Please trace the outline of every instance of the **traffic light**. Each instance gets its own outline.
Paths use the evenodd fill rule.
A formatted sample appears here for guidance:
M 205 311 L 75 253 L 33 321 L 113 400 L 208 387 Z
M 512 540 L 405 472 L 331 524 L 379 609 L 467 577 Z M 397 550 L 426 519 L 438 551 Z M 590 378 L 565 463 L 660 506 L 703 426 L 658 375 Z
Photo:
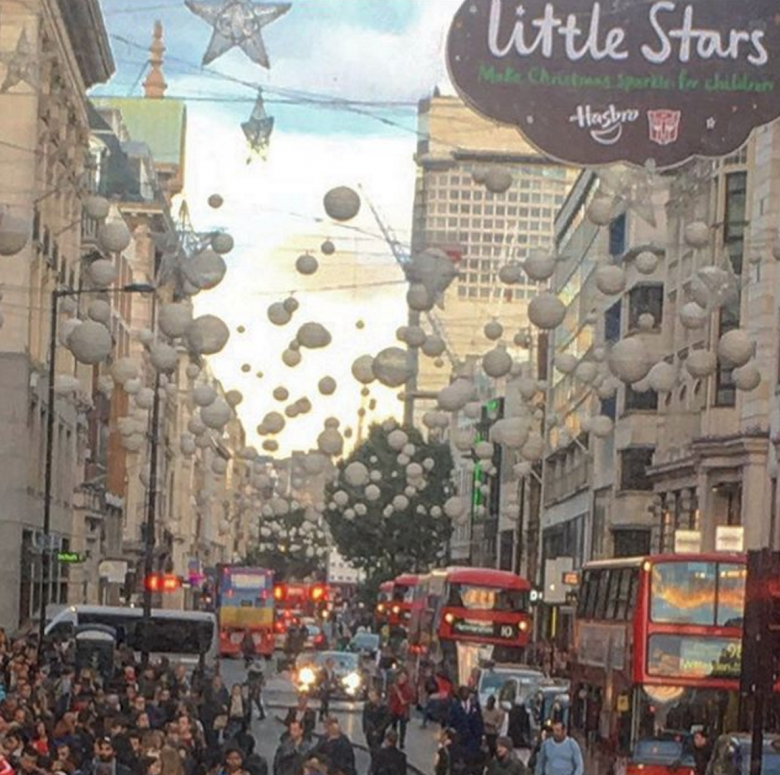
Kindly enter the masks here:
M 154 593 L 171 593 L 180 589 L 182 585 L 181 578 L 173 574 L 154 573 L 146 577 L 145 582 L 145 588 Z

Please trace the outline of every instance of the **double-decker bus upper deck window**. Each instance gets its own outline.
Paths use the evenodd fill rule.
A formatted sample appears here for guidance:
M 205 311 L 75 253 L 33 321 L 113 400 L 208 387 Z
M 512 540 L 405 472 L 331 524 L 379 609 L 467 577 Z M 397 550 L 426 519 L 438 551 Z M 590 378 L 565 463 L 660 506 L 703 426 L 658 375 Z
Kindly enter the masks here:
M 447 599 L 447 606 L 477 610 L 504 611 L 526 611 L 528 606 L 528 593 L 523 590 L 484 587 L 465 584 L 450 584 Z
M 620 580 L 622 569 L 618 568 L 614 568 L 609 571 L 609 585 L 605 618 L 609 619 L 613 619 L 617 618 L 617 613 L 619 605 L 619 592 Z
M 609 585 L 611 574 L 610 570 L 604 569 L 599 574 L 599 580 L 593 617 L 597 619 L 604 619 L 606 615 Z
M 629 600 L 626 619 L 632 619 L 635 613 L 640 579 L 640 573 L 638 568 L 632 568 L 630 574 L 630 585 Z
M 615 618 L 621 620 L 627 620 L 630 602 L 632 576 L 633 572 L 633 568 L 624 568 L 619 571 L 619 582 L 617 604 L 615 614 Z
M 589 591 L 587 601 L 587 606 L 585 614 L 587 618 L 595 618 L 596 614 L 596 605 L 598 597 L 598 592 L 600 585 L 601 576 L 605 571 L 590 571 Z
M 583 578 L 577 605 L 577 616 L 583 618 L 587 616 L 588 605 L 589 597 L 592 591 L 593 585 L 592 580 L 594 572 L 590 570 L 586 570 L 583 574 Z
M 713 625 L 716 620 L 716 562 L 682 561 L 654 563 L 652 569 L 650 618 L 653 622 L 664 623 L 706 625 Z
M 746 566 L 734 563 L 718 563 L 717 619 L 718 626 L 735 627 L 742 627 L 743 623 L 745 600 L 745 588 L 747 573 Z

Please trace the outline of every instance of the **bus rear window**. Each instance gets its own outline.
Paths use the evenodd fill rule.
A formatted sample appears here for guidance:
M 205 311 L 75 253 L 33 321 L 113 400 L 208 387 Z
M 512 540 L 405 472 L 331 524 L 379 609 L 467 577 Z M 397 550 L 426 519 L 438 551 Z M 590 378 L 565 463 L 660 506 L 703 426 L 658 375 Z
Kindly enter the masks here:
M 528 607 L 528 592 L 521 590 L 500 589 L 475 585 L 459 584 L 450 584 L 447 606 L 477 610 L 506 611 L 526 611 Z

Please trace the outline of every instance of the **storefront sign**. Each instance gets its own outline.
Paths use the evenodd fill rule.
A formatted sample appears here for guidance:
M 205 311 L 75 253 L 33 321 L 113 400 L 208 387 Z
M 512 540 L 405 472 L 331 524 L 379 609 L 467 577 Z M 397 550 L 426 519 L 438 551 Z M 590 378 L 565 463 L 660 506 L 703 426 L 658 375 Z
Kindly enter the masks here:
M 775 0 L 712 0 L 693 2 L 627 0 L 617 3 L 588 0 L 465 0 L 455 17 L 449 33 L 447 55 L 451 78 L 461 96 L 477 111 L 490 118 L 515 126 L 544 153 L 562 161 L 584 165 L 625 161 L 642 164 L 652 160 L 658 168 L 673 167 L 694 156 L 723 156 L 743 145 L 751 130 L 780 116 L 780 18 Z

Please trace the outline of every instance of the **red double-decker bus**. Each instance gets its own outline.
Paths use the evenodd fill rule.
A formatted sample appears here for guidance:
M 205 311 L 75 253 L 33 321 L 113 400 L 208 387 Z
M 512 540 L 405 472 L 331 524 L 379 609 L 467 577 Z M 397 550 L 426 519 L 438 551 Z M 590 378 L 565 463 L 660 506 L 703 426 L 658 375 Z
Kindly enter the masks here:
M 412 605 L 415 589 L 419 580 L 419 576 L 415 574 L 402 574 L 395 578 L 393 582 L 392 600 L 390 608 L 389 619 L 389 623 L 391 627 L 395 626 L 408 627 L 411 616 Z
M 308 619 L 322 620 L 327 618 L 329 614 L 330 591 L 327 585 L 321 582 L 282 582 L 274 584 L 273 595 L 275 607 L 274 624 L 274 630 L 277 648 L 282 648 L 289 628 L 293 626 L 298 627 Z
M 444 665 L 452 676 L 464 684 L 472 671 L 484 658 L 499 661 L 520 661 L 528 644 L 531 627 L 529 612 L 530 585 L 528 581 L 510 572 L 481 568 L 454 567 L 435 571 L 419 578 L 414 595 L 409 626 L 409 642 L 414 651 Z
M 377 595 L 377 602 L 375 608 L 375 620 L 378 629 L 388 623 L 393 596 L 393 589 L 394 585 L 392 580 L 381 583 Z
M 747 560 L 741 555 L 716 554 L 652 556 L 591 563 L 584 566 L 579 587 L 574 648 L 570 659 L 574 723 L 616 760 L 633 752 L 639 741 L 688 732 L 699 724 L 712 734 L 737 729 L 738 697 L 741 666 L 741 647 Z

